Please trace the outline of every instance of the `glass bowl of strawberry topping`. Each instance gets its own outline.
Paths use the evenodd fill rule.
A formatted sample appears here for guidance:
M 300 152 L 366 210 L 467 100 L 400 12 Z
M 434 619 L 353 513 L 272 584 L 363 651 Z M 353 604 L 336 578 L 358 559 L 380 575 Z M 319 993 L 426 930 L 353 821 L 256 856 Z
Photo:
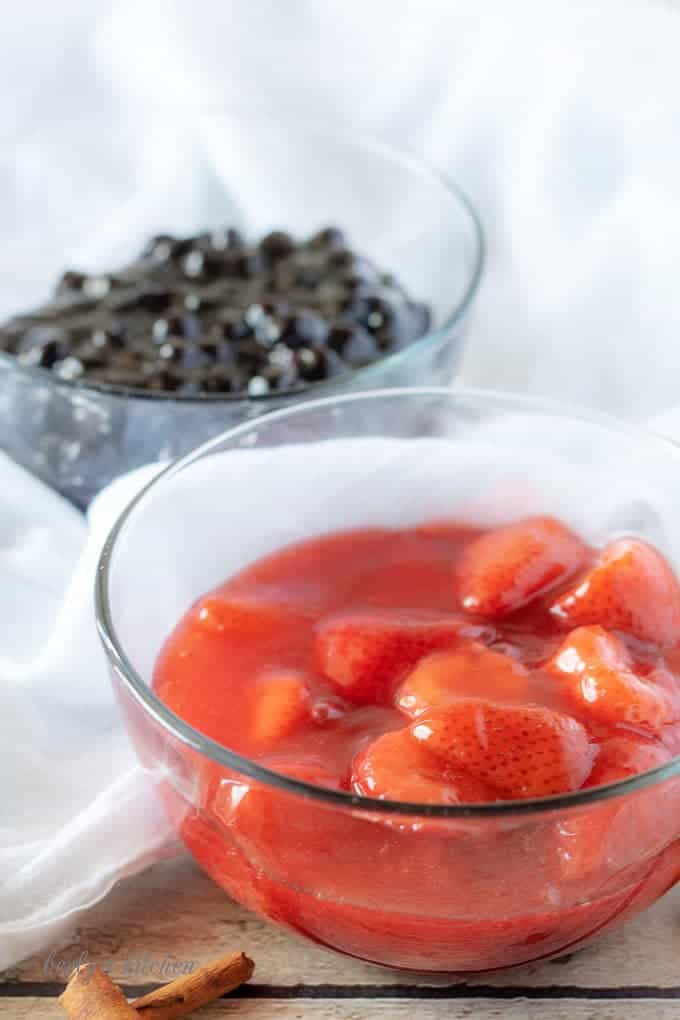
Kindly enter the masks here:
M 424 388 L 378 391 L 304 403 L 232 430 L 164 471 L 124 512 L 103 550 L 96 591 L 99 627 L 128 729 L 180 837 L 205 870 L 235 899 L 277 923 L 344 953 L 391 967 L 464 973 L 517 965 L 572 950 L 652 903 L 680 878 L 680 587 L 674 568 L 680 561 L 680 452 L 674 445 L 608 419 L 504 395 Z

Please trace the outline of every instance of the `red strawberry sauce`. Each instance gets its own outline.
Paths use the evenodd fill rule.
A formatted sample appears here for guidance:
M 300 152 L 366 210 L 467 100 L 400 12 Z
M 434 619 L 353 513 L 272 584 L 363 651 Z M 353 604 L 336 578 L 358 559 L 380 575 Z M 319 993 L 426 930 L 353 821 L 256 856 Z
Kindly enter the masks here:
M 154 689 L 177 715 L 212 739 L 269 767 L 310 783 L 389 801 L 442 805 L 508 801 L 566 793 L 615 781 L 666 763 L 680 748 L 680 590 L 668 563 L 651 546 L 631 539 L 624 551 L 591 550 L 559 521 L 535 517 L 491 532 L 444 522 L 402 530 L 363 530 L 324 536 L 282 550 L 250 566 L 192 606 L 167 641 L 155 666 Z M 244 904 L 325 944 L 376 962 L 417 969 L 469 971 L 520 963 L 567 950 L 654 900 L 679 877 L 680 788 L 674 780 L 587 808 L 511 817 L 443 820 L 395 814 L 355 813 L 246 780 L 186 750 L 185 769 L 193 774 L 194 795 L 165 786 L 165 801 L 189 848 L 212 876 Z

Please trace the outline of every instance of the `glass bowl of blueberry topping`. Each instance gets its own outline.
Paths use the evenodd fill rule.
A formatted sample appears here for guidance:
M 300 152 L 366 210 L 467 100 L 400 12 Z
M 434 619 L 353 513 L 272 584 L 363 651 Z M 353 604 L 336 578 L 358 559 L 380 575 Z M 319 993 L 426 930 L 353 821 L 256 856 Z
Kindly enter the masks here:
M 0 156 L 0 209 L 9 213 L 8 242 L 0 259 L 0 446 L 81 507 L 118 474 L 151 461 L 175 457 L 230 426 L 301 398 L 361 387 L 447 383 L 454 375 L 468 312 L 481 279 L 484 240 L 478 217 L 464 194 L 416 159 L 379 143 L 268 115 L 205 114 L 181 125 L 143 125 L 112 130 L 94 115 L 84 115 L 67 129 L 46 125 L 15 140 Z M 148 170 L 149 164 L 164 166 L 162 176 Z

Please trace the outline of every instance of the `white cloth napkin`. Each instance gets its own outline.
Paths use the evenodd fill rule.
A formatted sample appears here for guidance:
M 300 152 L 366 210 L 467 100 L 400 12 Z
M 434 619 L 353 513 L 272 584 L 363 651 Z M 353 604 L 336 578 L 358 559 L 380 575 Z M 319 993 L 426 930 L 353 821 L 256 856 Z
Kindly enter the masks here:
M 100 547 L 115 517 L 150 472 L 146 469 L 112 485 L 91 507 L 87 520 L 41 483 L 0 454 L 0 597 L 2 608 L 0 632 L 0 970 L 49 942 L 72 918 L 73 913 L 99 900 L 117 879 L 144 866 L 167 843 L 170 832 L 121 725 L 94 625 L 93 604 L 94 571 Z
M 133 122 L 154 117 L 159 159 L 137 169 L 144 187 L 161 162 L 164 124 L 176 126 L 195 104 L 302 108 L 324 118 L 358 125 L 415 148 L 461 181 L 482 211 L 489 243 L 488 272 L 463 368 L 466 382 L 538 392 L 631 415 L 649 415 L 676 403 L 680 363 L 680 294 L 675 253 L 680 232 L 678 115 L 680 18 L 662 3 L 530 3 L 375 0 L 369 4 L 264 0 L 193 5 L 177 0 L 125 0 L 115 5 L 64 1 L 53 16 L 40 0 L 27 0 L 4 14 L 0 78 L 0 134 L 30 122 L 38 110 L 47 121 L 88 96 L 116 119 Z M 100 496 L 85 519 L 23 471 L 0 459 L 0 968 L 42 948 L 120 877 L 143 867 L 166 847 L 170 834 L 120 724 L 93 625 L 91 593 L 96 556 L 111 522 L 149 471 L 120 480 Z M 67 215 L 96 221 L 95 185 L 76 161 L 63 172 Z M 27 244 L 25 267 L 0 263 L 0 307 L 10 308 L 35 259 L 36 246 Z M 56 172 L 48 156 L 35 155 L 22 172 Z M 680 438 L 680 414 L 667 414 L 662 429 Z M 0 190 L 11 151 L 5 144 L 0 157 Z M 20 205 L 20 179 L 4 224 Z M 18 227 L 37 230 L 47 210 L 36 210 L 36 222 Z

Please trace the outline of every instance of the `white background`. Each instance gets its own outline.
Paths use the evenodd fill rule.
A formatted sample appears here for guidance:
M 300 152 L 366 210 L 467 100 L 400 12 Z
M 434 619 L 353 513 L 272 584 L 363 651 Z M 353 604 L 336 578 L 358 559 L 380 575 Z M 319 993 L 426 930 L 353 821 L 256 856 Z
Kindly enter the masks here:
M 53 109 L 55 118 L 83 103 L 99 105 L 104 119 L 135 119 L 151 110 L 176 120 L 203 106 L 271 106 L 318 115 L 366 129 L 414 149 L 459 180 L 480 208 L 489 237 L 489 265 L 464 368 L 466 382 L 528 390 L 633 416 L 650 415 L 678 403 L 680 290 L 678 279 L 680 240 L 680 18 L 673 3 L 569 0 L 477 0 L 124 0 L 113 4 L 72 0 L 24 0 L 19 4 L 3 0 L 0 40 L 0 134 L 10 146 L 13 131 Z

